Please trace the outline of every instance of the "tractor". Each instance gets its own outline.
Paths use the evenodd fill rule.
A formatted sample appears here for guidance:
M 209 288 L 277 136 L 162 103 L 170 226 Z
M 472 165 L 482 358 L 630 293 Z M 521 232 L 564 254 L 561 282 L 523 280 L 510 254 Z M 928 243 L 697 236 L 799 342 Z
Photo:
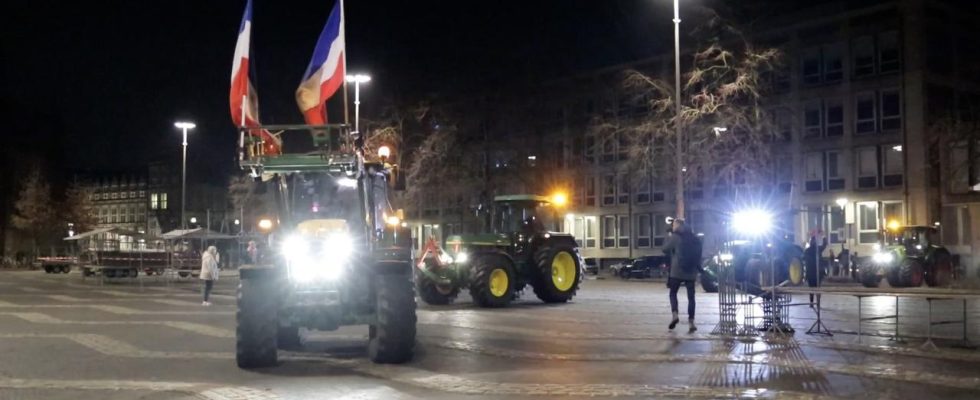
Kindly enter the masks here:
M 884 243 L 876 246 L 876 250 L 870 260 L 859 269 L 859 279 L 863 286 L 871 288 L 878 287 L 883 276 L 892 287 L 920 287 L 924 281 L 929 287 L 945 287 L 951 284 L 954 268 L 952 256 L 947 249 L 937 244 L 938 229 L 931 226 L 891 226 L 883 232 Z
M 703 289 L 707 292 L 718 292 L 718 278 L 721 268 L 733 268 L 735 282 L 744 292 L 754 295 L 761 295 L 766 292 L 764 288 L 774 285 L 783 285 L 800 286 L 805 280 L 805 269 L 802 261 L 803 249 L 784 238 L 780 238 L 771 243 L 761 240 L 733 240 L 723 244 L 721 251 L 705 260 L 700 278 Z M 776 275 L 774 280 L 772 275 L 774 271 Z
M 572 235 L 548 231 L 546 222 L 554 212 L 548 198 L 535 195 L 509 195 L 496 197 L 490 212 L 489 229 L 484 233 L 465 235 L 454 235 L 447 238 L 448 252 L 444 252 L 431 240 L 416 265 L 416 288 L 422 300 L 429 304 L 450 304 L 463 288 L 467 288 L 476 305 L 483 307 L 505 307 L 518 296 L 525 286 L 530 285 L 538 298 L 547 303 L 562 303 L 571 300 L 577 292 L 584 273 L 584 262 Z
M 403 363 L 413 356 L 416 331 L 416 303 L 412 279 L 411 234 L 400 222 L 398 210 L 391 209 L 387 191 L 398 183 L 397 168 L 386 161 L 390 149 L 381 146 L 377 159 L 366 154 L 362 138 L 350 133 L 347 125 L 284 125 L 242 129 L 240 142 L 244 148 L 248 129 L 308 131 L 313 134 L 313 150 L 292 153 L 266 154 L 260 140 L 249 140 L 248 149 L 241 149 L 239 165 L 257 179 L 261 179 L 260 187 L 274 192 L 276 205 L 269 218 L 259 221 L 258 227 L 266 232 L 268 247 L 258 263 L 241 267 L 237 298 L 236 359 L 238 367 L 248 369 L 276 365 L 278 350 L 301 348 L 300 328 L 332 331 L 346 325 L 369 325 L 367 355 L 376 363 Z M 301 136 L 299 143 L 309 148 L 310 140 Z

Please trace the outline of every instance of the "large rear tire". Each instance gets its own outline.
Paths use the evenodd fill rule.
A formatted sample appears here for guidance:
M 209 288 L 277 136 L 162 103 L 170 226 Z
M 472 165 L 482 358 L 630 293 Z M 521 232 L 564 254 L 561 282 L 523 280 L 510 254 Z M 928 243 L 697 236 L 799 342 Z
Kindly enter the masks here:
M 368 351 L 370 359 L 376 363 L 404 363 L 413 358 L 417 323 L 415 295 L 409 275 L 395 274 L 377 275 L 375 282 L 375 307 L 377 323 L 369 327 L 369 338 Z
M 872 264 L 868 263 L 860 267 L 858 271 L 860 283 L 865 287 L 870 288 L 877 288 L 880 284 L 882 277 L 878 272 L 878 267 Z
M 515 275 L 513 266 L 508 259 L 500 255 L 489 254 L 475 256 L 471 270 L 471 281 L 469 289 L 471 296 L 476 304 L 482 307 L 497 308 L 506 306 L 514 299 L 515 287 Z
M 550 246 L 545 244 L 533 255 L 537 266 L 537 274 L 532 283 L 534 292 L 539 299 L 547 303 L 563 303 L 569 301 L 575 296 L 582 278 L 581 274 L 582 268 L 580 260 L 574 249 L 570 246 L 560 245 Z
M 237 298 L 238 309 L 236 315 L 236 362 L 239 367 L 245 369 L 268 367 L 273 366 L 277 363 L 278 335 L 279 326 L 278 322 L 277 297 L 275 282 L 270 278 L 241 279 L 238 289 Z
M 747 262 L 745 268 L 745 273 L 744 292 L 757 296 L 762 295 L 765 291 L 763 287 L 771 285 L 771 267 L 761 258 L 752 256 Z
M 459 286 L 455 285 L 443 285 L 439 284 L 427 276 L 421 271 L 415 268 L 415 286 L 419 296 L 425 303 L 432 305 L 447 305 L 453 302 L 460 292 Z
M 788 267 L 787 275 L 788 275 L 787 279 L 792 286 L 798 286 L 802 285 L 805 281 L 805 268 L 801 258 L 793 256 L 789 259 L 787 269 Z
M 926 271 L 925 280 L 927 285 L 931 287 L 947 287 L 951 285 L 953 277 L 953 264 L 951 255 L 945 251 L 939 250 L 936 254 L 932 263 Z

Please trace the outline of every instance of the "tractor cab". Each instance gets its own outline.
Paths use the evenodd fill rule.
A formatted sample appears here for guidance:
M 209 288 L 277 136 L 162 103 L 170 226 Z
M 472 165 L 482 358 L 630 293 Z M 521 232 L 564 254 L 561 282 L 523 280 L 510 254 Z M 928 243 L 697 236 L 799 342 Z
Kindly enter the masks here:
M 904 226 L 902 227 L 891 227 L 884 232 L 884 246 L 890 248 L 900 247 L 904 249 L 905 253 L 910 256 L 923 255 L 938 241 L 938 229 L 930 226 Z
M 553 225 L 555 214 L 547 197 L 534 195 L 508 195 L 504 196 L 497 196 L 494 200 L 493 212 L 491 225 L 493 233 L 505 234 L 520 233 L 535 234 L 542 234 L 548 232 L 548 227 Z

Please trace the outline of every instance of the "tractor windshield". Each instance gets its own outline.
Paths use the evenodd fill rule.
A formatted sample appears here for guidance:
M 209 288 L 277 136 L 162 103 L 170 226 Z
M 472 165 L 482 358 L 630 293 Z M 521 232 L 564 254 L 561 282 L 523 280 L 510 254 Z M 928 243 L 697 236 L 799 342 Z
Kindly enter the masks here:
M 305 173 L 293 175 L 290 191 L 292 195 L 291 213 L 290 217 L 294 223 L 318 219 L 342 219 L 351 224 L 360 219 L 358 190 L 356 180 L 345 177 L 335 177 L 325 173 Z
M 495 208 L 494 223 L 494 230 L 499 233 L 505 233 L 516 232 L 528 229 L 538 232 L 545 231 L 554 226 L 554 210 L 546 203 L 527 201 L 515 201 L 513 202 L 499 202 Z
M 886 236 L 886 245 L 891 246 L 896 246 L 924 248 L 929 246 L 931 242 L 930 231 L 921 229 L 901 228 L 900 230 L 888 232 Z

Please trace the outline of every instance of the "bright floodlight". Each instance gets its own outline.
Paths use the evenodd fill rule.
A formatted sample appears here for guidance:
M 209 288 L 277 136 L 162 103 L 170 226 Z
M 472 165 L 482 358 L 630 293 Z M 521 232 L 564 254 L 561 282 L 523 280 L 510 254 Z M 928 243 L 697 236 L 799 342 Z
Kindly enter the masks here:
M 732 218 L 732 225 L 735 230 L 743 234 L 754 236 L 762 235 L 768 232 L 772 226 L 772 215 L 765 210 L 753 209 L 736 212 Z
M 187 122 L 182 121 L 174 123 L 175 127 L 181 129 L 194 129 L 196 126 L 196 124 L 192 122 Z
M 568 201 L 567 195 L 561 192 L 558 192 L 553 194 L 551 198 L 551 202 L 555 205 L 561 207 L 566 205 Z
M 843 197 L 836 199 L 836 203 L 840 208 L 844 208 L 847 204 L 848 203 L 848 199 Z
M 368 82 L 372 79 L 369 75 L 363 74 L 356 74 L 352 75 L 347 75 L 346 77 L 346 81 L 352 83 L 364 83 Z

